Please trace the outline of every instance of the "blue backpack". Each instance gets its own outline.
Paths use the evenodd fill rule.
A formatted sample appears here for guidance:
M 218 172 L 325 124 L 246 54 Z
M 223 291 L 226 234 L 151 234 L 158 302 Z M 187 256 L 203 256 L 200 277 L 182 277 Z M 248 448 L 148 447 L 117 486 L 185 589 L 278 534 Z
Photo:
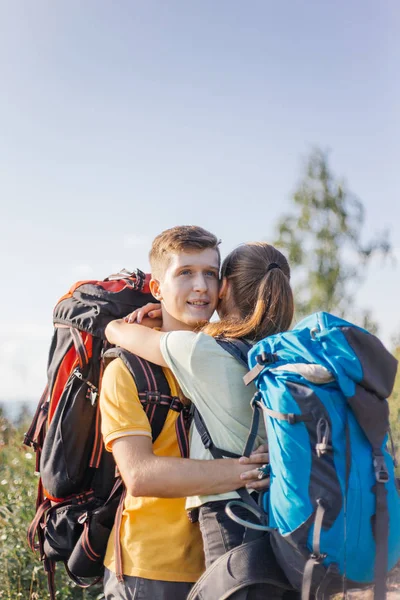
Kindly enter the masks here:
M 314 594 L 318 598 L 342 586 L 357 587 L 375 582 L 375 598 L 381 600 L 386 597 L 386 576 L 400 558 L 400 495 L 394 472 L 394 461 L 386 448 L 389 429 L 389 410 L 386 398 L 391 394 L 398 363 L 377 338 L 363 329 L 327 313 L 319 312 L 303 320 L 291 331 L 271 336 L 257 343 L 248 353 L 249 372 L 244 379 L 246 384 L 255 381 L 258 390 L 253 400 L 255 409 L 252 430 L 257 430 L 259 414 L 264 416 L 269 446 L 271 486 L 263 501 L 273 545 L 279 563 L 293 587 L 302 591 L 302 599 Z M 227 342 L 226 349 L 235 355 L 235 342 Z

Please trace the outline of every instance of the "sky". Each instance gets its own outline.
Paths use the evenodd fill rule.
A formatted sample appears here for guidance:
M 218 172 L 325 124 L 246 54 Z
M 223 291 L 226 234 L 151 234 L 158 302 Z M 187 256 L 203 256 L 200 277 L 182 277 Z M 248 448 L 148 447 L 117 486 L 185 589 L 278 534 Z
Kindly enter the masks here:
M 220 236 L 224 255 L 242 241 L 273 240 L 277 219 L 291 209 L 291 196 L 300 177 L 304 159 L 315 145 L 330 151 L 330 167 L 362 201 L 367 212 L 363 233 L 365 239 L 387 229 L 398 264 L 374 261 L 355 295 L 358 306 L 370 309 L 388 346 L 392 335 L 400 331 L 400 205 L 399 201 L 400 127 L 399 116 L 400 6 L 397 0 L 306 1 L 170 0 L 127 1 L 79 0 L 0 0 L 0 257 L 2 278 L 0 300 L 0 400 L 37 399 L 45 384 L 47 355 L 52 333 L 52 310 L 57 300 L 77 279 L 101 279 L 123 267 L 148 270 L 147 253 L 154 235 L 176 224 L 198 224 Z

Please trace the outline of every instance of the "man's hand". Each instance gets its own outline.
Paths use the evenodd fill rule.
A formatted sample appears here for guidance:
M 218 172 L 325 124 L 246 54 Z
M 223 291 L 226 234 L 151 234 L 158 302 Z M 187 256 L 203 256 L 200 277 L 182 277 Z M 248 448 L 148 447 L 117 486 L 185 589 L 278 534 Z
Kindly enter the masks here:
M 245 484 L 246 488 L 261 492 L 267 490 L 270 484 L 270 477 L 268 476 L 269 468 L 269 461 L 268 446 L 263 444 L 256 449 L 249 457 L 240 457 L 239 462 L 243 465 L 249 465 L 249 470 L 242 473 L 240 477 Z
M 149 303 L 127 315 L 124 320 L 128 323 L 131 323 L 146 324 L 142 322 L 145 317 L 152 320 L 158 320 L 162 318 L 161 305 L 158 303 Z M 155 326 L 153 321 L 152 327 Z

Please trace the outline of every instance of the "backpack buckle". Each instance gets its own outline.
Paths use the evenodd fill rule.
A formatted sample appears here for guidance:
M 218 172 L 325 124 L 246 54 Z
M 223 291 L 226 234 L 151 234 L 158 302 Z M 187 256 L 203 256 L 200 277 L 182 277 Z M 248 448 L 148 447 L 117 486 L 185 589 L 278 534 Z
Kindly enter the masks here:
M 89 517 L 88 512 L 84 512 L 77 520 L 79 524 L 83 524 L 87 521 Z
M 262 365 L 271 364 L 277 361 L 279 357 L 278 356 L 277 354 L 271 353 L 262 352 L 262 353 L 256 356 L 256 360 L 259 365 Z
M 376 481 L 379 483 L 387 483 L 389 480 L 389 474 L 385 462 L 383 455 L 374 455 L 373 463 Z
M 161 399 L 161 395 L 160 392 L 156 391 L 146 391 L 146 402 L 150 404 L 159 404 Z
M 206 449 L 210 449 L 210 448 L 212 445 L 212 441 L 208 433 L 209 432 L 204 431 L 203 432 L 200 437 L 203 444 Z
M 327 557 L 327 554 L 325 553 L 320 553 L 318 554 L 313 552 L 313 553 L 310 554 L 310 558 L 314 560 L 315 562 L 320 563 Z
M 252 398 L 250 402 L 250 406 L 254 409 L 259 406 L 260 406 L 261 394 L 259 391 L 257 391 Z

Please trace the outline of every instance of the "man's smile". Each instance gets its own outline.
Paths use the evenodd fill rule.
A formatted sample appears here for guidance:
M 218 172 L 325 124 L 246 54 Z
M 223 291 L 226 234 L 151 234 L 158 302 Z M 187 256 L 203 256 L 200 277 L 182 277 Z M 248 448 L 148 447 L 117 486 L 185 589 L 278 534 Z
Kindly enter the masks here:
M 209 305 L 209 301 L 205 300 L 190 300 L 186 302 L 192 306 L 197 306 L 201 307 Z

